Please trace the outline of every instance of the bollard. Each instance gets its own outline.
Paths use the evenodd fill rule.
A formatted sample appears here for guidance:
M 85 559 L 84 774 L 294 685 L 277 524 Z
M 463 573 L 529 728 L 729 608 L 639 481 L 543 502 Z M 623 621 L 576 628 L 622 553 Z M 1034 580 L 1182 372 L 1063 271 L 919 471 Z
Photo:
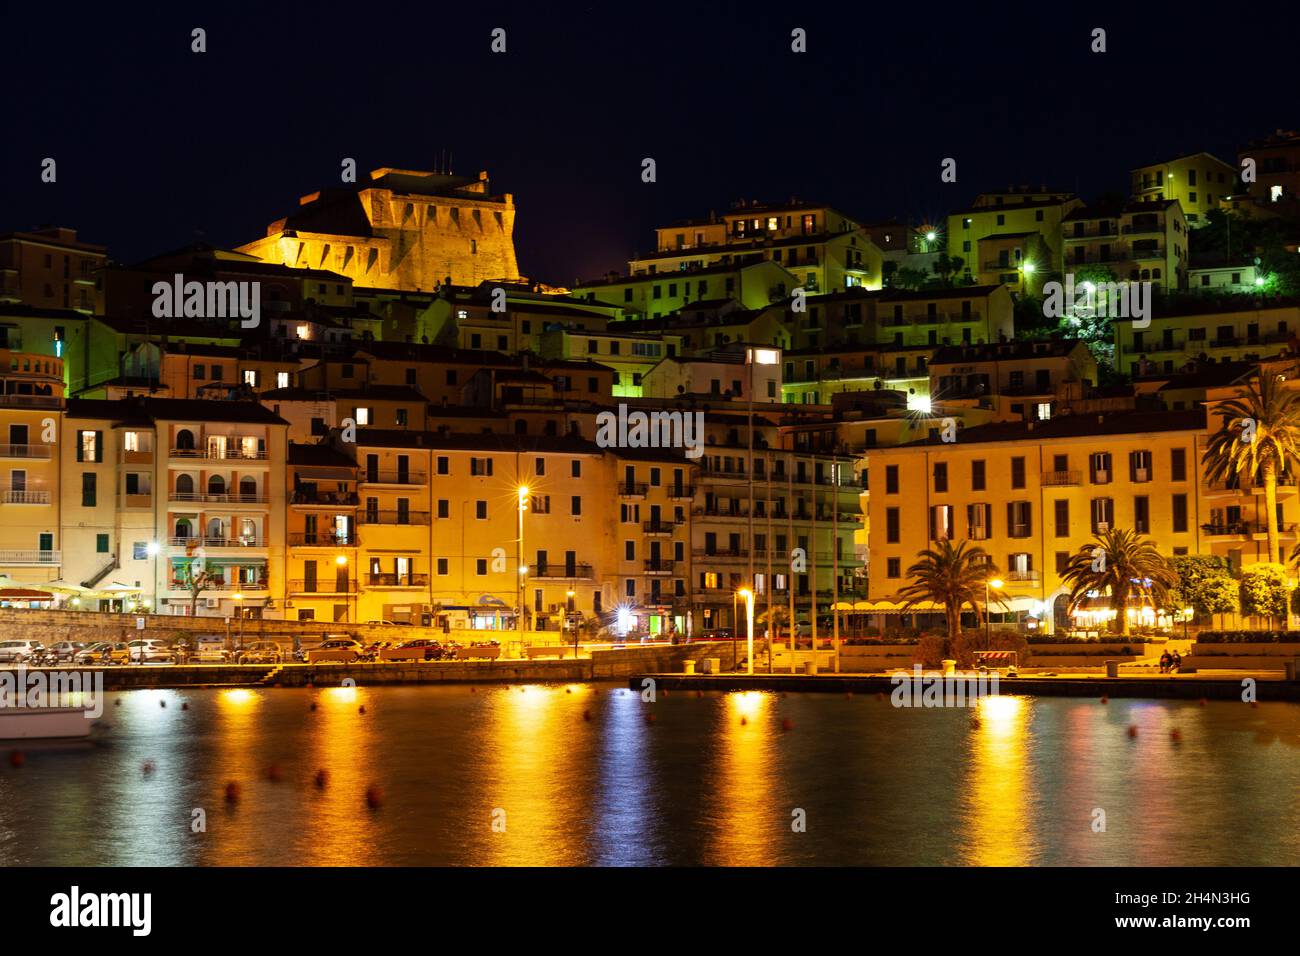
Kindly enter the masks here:
M 1106 676 L 1109 678 L 1118 678 L 1120 661 L 1116 660 L 1105 660 Z
M 695 661 L 691 660 L 687 660 L 683 662 L 683 673 L 687 675 L 693 675 L 695 672 Z
M 702 673 L 716 675 L 721 673 L 720 662 L 720 658 L 704 658 L 702 661 Z
M 1294 658 L 1289 661 L 1284 661 L 1285 679 L 1288 681 L 1296 681 L 1296 672 L 1297 662 Z
M 815 659 L 804 662 L 804 673 L 807 675 L 816 675 L 818 672 L 818 665 Z

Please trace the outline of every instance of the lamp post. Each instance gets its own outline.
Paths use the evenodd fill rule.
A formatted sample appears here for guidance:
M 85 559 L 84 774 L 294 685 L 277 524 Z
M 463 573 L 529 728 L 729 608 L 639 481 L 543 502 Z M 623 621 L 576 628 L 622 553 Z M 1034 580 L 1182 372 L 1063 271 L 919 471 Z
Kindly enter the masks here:
M 517 612 L 517 625 L 520 643 L 520 656 L 524 655 L 525 630 L 524 618 L 525 582 L 528 568 L 524 562 L 524 515 L 527 508 L 529 489 L 527 485 L 522 485 L 517 488 L 518 510 L 518 574 L 517 591 L 518 595 Z
M 747 672 L 750 676 L 754 673 L 753 666 L 753 637 L 755 596 L 753 590 L 749 588 L 742 588 L 737 593 L 746 603 L 747 635 Z
M 574 660 L 577 661 L 578 657 L 578 630 L 576 623 L 573 619 L 575 608 L 574 604 L 576 592 L 571 587 L 566 593 L 567 600 L 566 611 L 566 625 L 571 626 L 573 631 L 574 645 Z
M 236 609 L 239 620 L 239 631 L 238 652 L 242 654 L 242 647 L 244 631 L 244 627 L 242 607 L 243 594 L 237 591 L 232 597 L 237 602 Z
M 152 560 L 152 604 L 156 608 L 158 602 L 157 565 L 157 558 L 161 548 L 161 544 L 157 541 L 149 541 L 146 546 L 146 553 Z
M 990 600 L 990 589 L 999 590 L 1004 586 L 1004 581 L 999 578 L 992 578 L 985 581 L 986 600 L 985 605 L 986 629 L 986 641 L 987 649 L 991 649 L 991 623 Z
M 351 587 L 349 578 L 345 571 L 343 579 L 345 604 L 345 615 L 348 615 L 348 606 L 350 602 Z M 338 554 L 335 559 L 336 567 L 342 569 L 346 569 L 348 562 L 347 556 L 343 554 Z M 336 573 L 336 589 L 338 584 L 338 577 Z M 350 623 L 348 620 L 344 623 Z

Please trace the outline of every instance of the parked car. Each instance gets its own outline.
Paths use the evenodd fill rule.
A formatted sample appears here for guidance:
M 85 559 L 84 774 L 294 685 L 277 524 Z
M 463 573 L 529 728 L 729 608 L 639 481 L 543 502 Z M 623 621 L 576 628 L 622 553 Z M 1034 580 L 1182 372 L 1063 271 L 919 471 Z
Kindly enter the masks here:
M 75 655 L 74 661 L 79 664 L 119 664 L 127 662 L 130 650 L 125 642 L 97 642 L 84 648 Z
M 231 652 L 227 650 L 225 638 L 219 635 L 201 635 L 192 639 L 181 642 L 184 646 L 179 654 L 187 663 L 230 663 L 232 656 Z
M 160 639 L 139 639 L 128 642 L 128 663 L 172 663 L 175 659 L 175 650 L 166 642 Z
M 338 662 L 353 663 L 361 658 L 365 650 L 359 642 L 351 639 L 335 639 L 322 642 L 318 647 L 307 650 L 304 654 L 304 659 L 307 663 L 330 662 Z
M 364 623 L 368 625 L 399 626 L 411 626 L 409 622 L 397 622 L 389 620 L 370 620 Z
M 69 641 L 60 641 L 46 648 L 46 659 L 52 662 L 59 662 L 72 661 L 78 652 L 87 646 L 87 642 Z
M 45 650 L 43 643 L 39 641 L 29 640 L 13 640 L 0 642 L 0 663 L 32 663 L 44 656 Z
M 377 656 L 380 661 L 430 661 L 442 659 L 444 651 L 443 647 L 438 641 L 431 639 L 415 639 L 382 648 Z
M 283 659 L 283 650 L 277 642 L 269 640 L 260 640 L 248 644 L 240 651 L 236 652 L 235 659 L 237 663 L 250 664 L 280 664 Z

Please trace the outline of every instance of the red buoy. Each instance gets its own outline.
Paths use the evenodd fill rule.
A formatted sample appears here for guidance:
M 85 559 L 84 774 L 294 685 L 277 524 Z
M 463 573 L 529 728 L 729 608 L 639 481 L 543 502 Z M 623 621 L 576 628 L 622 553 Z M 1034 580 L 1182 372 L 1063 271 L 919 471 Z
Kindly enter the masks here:
M 1108 696 L 1103 696 L 1100 700 L 1101 704 L 1105 705 L 1109 703 L 1109 699 Z
M 846 693 L 845 691 L 845 699 L 850 699 L 854 696 L 852 692 L 851 691 L 847 691 Z
M 1173 728 L 1170 733 L 1171 741 L 1177 743 L 1182 741 L 1182 734 L 1180 728 Z
M 697 689 L 696 694 L 697 699 L 702 697 L 704 696 L 702 691 Z
M 572 692 L 571 688 L 566 688 L 566 694 L 571 694 Z
M 589 710 L 583 710 L 583 720 L 589 722 L 591 719 L 591 715 Z
M 181 708 L 184 712 L 188 710 L 188 702 L 182 702 Z
M 22 767 L 25 763 L 25 755 L 22 751 L 16 750 L 12 750 L 9 754 L 9 762 L 12 767 L 17 768 Z
M 240 799 L 241 793 L 241 788 L 239 783 L 235 781 L 231 781 L 226 784 L 225 791 L 225 798 L 228 803 L 236 803 Z
M 1128 738 L 1136 738 L 1138 735 L 1138 729 L 1136 725 L 1130 725 L 1127 730 Z
M 147 776 L 154 772 L 155 768 L 154 760 L 148 759 L 143 762 L 142 769 L 142 773 Z
M 319 769 L 314 776 L 314 784 L 317 789 L 324 789 L 328 783 L 329 775 L 328 771 L 325 769 Z
M 266 771 L 266 778 L 272 782 L 280 782 L 283 778 L 283 773 L 280 767 L 276 764 L 271 764 Z
M 376 809 L 382 805 L 383 801 L 383 792 L 381 788 L 373 784 L 366 789 L 366 800 L 367 806 L 371 809 Z
M 361 704 L 358 709 L 358 713 L 364 715 L 366 712 L 366 708 L 364 704 Z
M 656 715 L 652 713 L 645 713 L 645 722 L 648 724 L 653 724 L 656 719 Z
M 740 723 L 742 726 L 746 726 L 748 722 L 747 717 L 748 716 L 742 715 L 740 719 Z
M 792 721 L 788 718 L 784 718 L 782 721 L 782 728 L 783 732 L 788 732 L 792 730 L 794 726 Z
M 159 702 L 161 708 L 165 708 L 166 706 L 166 700 L 164 699 L 160 699 Z
M 1203 697 L 1202 697 L 1199 702 L 1200 706 L 1205 707 L 1203 706 L 1207 706 L 1207 699 Z
M 312 701 L 309 706 L 310 711 L 314 712 L 318 709 L 318 705 L 316 701 Z

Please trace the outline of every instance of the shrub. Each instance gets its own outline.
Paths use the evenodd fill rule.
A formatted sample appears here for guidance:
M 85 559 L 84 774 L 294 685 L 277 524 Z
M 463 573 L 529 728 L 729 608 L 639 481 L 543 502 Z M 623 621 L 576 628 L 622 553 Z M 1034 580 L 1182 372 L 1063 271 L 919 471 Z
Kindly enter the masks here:
M 1196 643 L 1215 644 L 1263 643 L 1300 643 L 1300 632 L 1280 630 L 1242 630 L 1220 631 L 1200 631 L 1196 639 Z

